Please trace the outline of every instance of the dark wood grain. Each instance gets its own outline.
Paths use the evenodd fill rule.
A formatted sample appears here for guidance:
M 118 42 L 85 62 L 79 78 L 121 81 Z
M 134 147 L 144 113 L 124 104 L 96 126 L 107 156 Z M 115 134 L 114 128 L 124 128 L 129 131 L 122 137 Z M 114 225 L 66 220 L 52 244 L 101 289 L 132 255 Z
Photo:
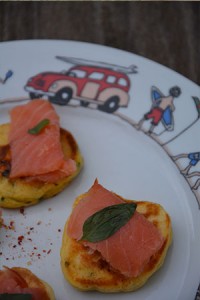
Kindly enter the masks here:
M 54 39 L 75 40 L 101 44 L 126 50 L 146 57 L 169 67 L 173 69 L 200 85 L 200 6 L 199 2 L 135 2 L 128 1 L 116 2 L 84 1 L 58 2 L 37 1 L 25 2 L 19 2 L 8 1 L 4 2 L 0 2 L 0 41 L 28 39 Z

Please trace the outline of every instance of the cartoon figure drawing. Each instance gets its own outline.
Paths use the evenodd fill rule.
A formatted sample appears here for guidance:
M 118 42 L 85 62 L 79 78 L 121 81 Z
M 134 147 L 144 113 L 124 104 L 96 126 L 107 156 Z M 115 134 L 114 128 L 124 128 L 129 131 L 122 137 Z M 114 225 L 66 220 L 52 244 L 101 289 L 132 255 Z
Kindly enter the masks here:
M 175 139 L 179 137 L 187 131 L 192 127 L 193 127 L 195 123 L 199 121 L 200 117 L 200 99 L 198 97 L 194 96 L 191 98 L 194 100 L 194 104 L 196 108 L 197 115 L 196 117 L 189 125 L 176 135 L 174 136 L 166 142 L 163 144 L 161 145 L 164 146 L 175 140 Z
M 176 161 L 182 158 L 188 158 L 190 160 L 189 163 L 185 169 L 181 171 L 182 174 L 187 175 L 188 175 L 189 172 L 192 167 L 197 165 L 197 164 L 200 160 L 200 152 L 196 152 L 192 153 L 186 154 L 185 153 L 177 155 L 172 157 L 173 160 Z
M 0 82 L 1 84 L 5 84 L 7 80 L 11 77 L 12 77 L 13 73 L 14 72 L 10 70 L 8 71 L 7 72 L 4 77 L 5 78 L 1 78 L 0 76 Z
M 185 154 L 187 153 L 180 154 L 172 157 L 173 160 L 176 161 L 180 159 L 186 158 L 189 159 L 189 162 L 187 166 L 182 170 L 181 171 L 181 175 L 182 173 L 185 177 L 190 178 L 195 177 L 199 177 L 195 183 L 191 188 L 194 190 L 197 190 L 200 185 L 200 172 L 196 171 L 189 173 L 192 167 L 196 166 L 200 160 L 200 152 L 192 152 L 194 153 Z
M 129 100 L 130 80 L 127 74 L 132 74 L 137 73 L 136 66 L 124 67 L 100 62 L 96 62 L 83 59 L 56 56 L 56 58 L 62 61 L 75 65 L 68 70 L 63 72 L 46 72 L 38 74 L 29 79 L 24 89 L 29 93 L 31 100 L 37 97 L 46 96 L 53 103 L 61 105 L 67 105 L 71 99 L 78 100 L 81 106 L 87 107 L 91 103 L 97 104 L 97 109 L 108 113 L 112 113 L 120 107 L 127 107 Z
M 154 130 L 154 129 L 161 121 L 164 127 L 166 131 L 171 131 L 174 129 L 174 125 L 173 112 L 175 109 L 174 102 L 174 98 L 175 98 L 179 97 L 181 93 L 181 89 L 177 86 L 170 88 L 168 96 L 164 96 L 159 90 L 158 88 L 153 86 L 151 89 L 152 106 L 149 112 L 147 112 L 139 122 L 136 127 L 139 131 L 141 129 L 144 122 L 148 120 L 152 120 L 151 125 L 148 131 L 148 134 L 152 134 Z

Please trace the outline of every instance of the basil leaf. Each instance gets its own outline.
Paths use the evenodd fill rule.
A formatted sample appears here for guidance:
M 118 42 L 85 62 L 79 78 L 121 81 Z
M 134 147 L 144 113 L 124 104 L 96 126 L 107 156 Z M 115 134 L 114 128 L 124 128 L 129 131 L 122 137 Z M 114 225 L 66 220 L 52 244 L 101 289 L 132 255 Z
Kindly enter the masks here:
M 91 216 L 84 222 L 83 229 L 83 235 L 81 239 L 81 240 L 85 240 L 91 242 L 98 242 L 102 240 L 106 239 L 111 236 L 129 221 L 136 209 L 137 205 L 134 203 L 120 203 L 122 204 L 113 205 L 106 207 L 103 209 L 95 213 Z
M 43 120 L 39 122 L 36 126 L 28 130 L 28 133 L 31 134 L 36 135 L 40 133 L 50 122 L 49 119 L 43 119 Z
M 0 294 L 0 300 L 32 300 L 32 295 L 30 294 Z

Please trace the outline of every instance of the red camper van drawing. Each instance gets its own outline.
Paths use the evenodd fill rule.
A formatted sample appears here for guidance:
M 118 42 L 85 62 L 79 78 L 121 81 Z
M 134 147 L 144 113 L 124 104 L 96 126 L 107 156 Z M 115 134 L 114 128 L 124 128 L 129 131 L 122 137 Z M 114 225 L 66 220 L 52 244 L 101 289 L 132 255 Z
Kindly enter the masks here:
M 130 66 L 128 68 L 101 62 L 95 62 L 87 60 L 75 58 L 55 56 L 60 60 L 75 65 L 66 71 L 60 72 L 44 72 L 36 75 L 29 79 L 24 89 L 29 93 L 31 99 L 44 96 L 48 97 L 49 101 L 56 104 L 67 105 L 72 98 L 80 101 L 80 105 L 87 107 L 91 103 L 96 103 L 98 109 L 109 113 L 115 112 L 120 107 L 127 107 L 129 100 L 129 92 L 131 84 L 128 75 L 129 74 L 137 73 L 136 66 Z

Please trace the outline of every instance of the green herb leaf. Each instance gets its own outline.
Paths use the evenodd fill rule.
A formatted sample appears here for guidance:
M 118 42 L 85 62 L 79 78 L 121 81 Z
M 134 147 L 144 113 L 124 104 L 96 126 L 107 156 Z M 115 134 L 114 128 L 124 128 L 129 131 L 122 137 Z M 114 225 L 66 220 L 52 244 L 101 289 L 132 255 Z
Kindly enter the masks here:
M 0 294 L 0 300 L 32 300 L 32 295 L 30 294 Z
M 81 240 L 85 240 L 91 242 L 97 242 L 106 239 L 112 235 L 129 221 L 136 209 L 137 205 L 134 203 L 123 203 L 121 204 L 113 205 L 106 207 L 103 209 L 97 212 L 91 216 L 84 222 L 83 229 L 83 235 L 81 239 Z
M 48 119 L 43 119 L 43 120 L 39 122 L 36 126 L 28 130 L 28 133 L 31 134 L 36 135 L 40 133 L 50 122 L 50 120 Z

